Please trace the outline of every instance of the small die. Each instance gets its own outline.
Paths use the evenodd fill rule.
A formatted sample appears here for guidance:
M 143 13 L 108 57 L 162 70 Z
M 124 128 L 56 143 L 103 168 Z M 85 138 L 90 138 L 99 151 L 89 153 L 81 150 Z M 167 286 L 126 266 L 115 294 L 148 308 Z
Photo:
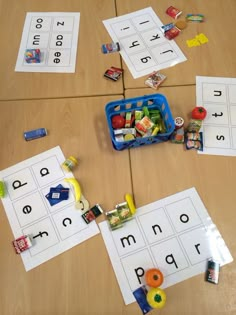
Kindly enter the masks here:
M 25 61 L 28 63 L 40 63 L 41 61 L 41 54 L 40 49 L 26 49 L 25 54 Z

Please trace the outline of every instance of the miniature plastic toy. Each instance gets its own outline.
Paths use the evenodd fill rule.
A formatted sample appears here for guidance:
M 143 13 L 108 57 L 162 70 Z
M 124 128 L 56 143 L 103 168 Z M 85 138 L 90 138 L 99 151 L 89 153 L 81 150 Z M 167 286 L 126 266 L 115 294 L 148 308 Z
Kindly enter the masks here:
M 5 195 L 5 186 L 3 181 L 0 181 L 0 198 L 3 198 Z
M 25 61 L 28 63 L 40 63 L 41 61 L 41 54 L 40 49 L 26 49 L 25 54 Z
M 12 242 L 13 245 L 17 254 L 19 254 L 28 249 L 32 246 L 32 244 L 31 239 L 29 235 L 23 235 Z
M 201 106 L 196 106 L 192 111 L 191 115 L 193 119 L 204 120 L 207 115 L 207 112 L 205 108 Z
M 66 172 L 70 172 L 72 171 L 74 167 L 78 165 L 78 160 L 73 156 L 71 156 L 65 160 L 62 165 L 62 167 Z
M 38 129 L 27 131 L 24 132 L 24 137 L 26 141 L 28 141 L 36 139 L 43 137 L 47 135 L 47 130 L 44 128 L 40 128 Z
M 113 41 L 112 43 L 104 44 L 102 46 L 102 51 L 104 54 L 116 52 L 120 51 L 120 46 L 118 42 L 114 43 Z
M 82 193 L 81 192 L 81 188 L 79 182 L 74 178 L 66 178 L 63 180 L 69 183 L 73 186 L 75 193 L 75 201 L 78 202 L 80 201 Z
M 154 268 L 147 270 L 145 273 L 145 280 L 147 285 L 151 287 L 156 288 L 162 285 L 163 281 L 164 281 L 164 277 L 162 273 L 159 269 Z
M 134 204 L 132 196 L 128 193 L 126 194 L 125 195 L 125 199 L 132 214 L 133 216 L 136 212 L 136 208 Z
M 87 224 L 88 224 L 94 220 L 100 215 L 103 213 L 103 210 L 99 204 L 97 204 L 94 206 L 83 214 L 82 213 L 82 217 Z
M 163 308 L 166 302 L 166 294 L 162 289 L 158 288 L 152 288 L 147 294 L 147 301 L 148 303 L 151 307 L 160 309 Z

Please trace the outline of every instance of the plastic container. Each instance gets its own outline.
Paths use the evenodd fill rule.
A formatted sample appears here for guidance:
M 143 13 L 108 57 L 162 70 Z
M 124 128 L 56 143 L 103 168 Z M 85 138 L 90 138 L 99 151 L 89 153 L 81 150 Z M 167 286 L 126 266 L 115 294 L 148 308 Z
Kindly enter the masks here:
M 163 94 L 152 94 L 139 97 L 109 102 L 105 108 L 106 116 L 109 128 L 110 135 L 114 149 L 120 151 L 129 148 L 136 147 L 149 144 L 160 143 L 168 141 L 175 128 L 175 123 L 166 98 Z M 114 131 L 112 127 L 111 120 L 114 115 L 116 115 L 136 110 L 141 110 L 145 105 L 150 109 L 158 109 L 160 112 L 164 121 L 166 129 L 166 133 L 159 133 L 154 136 L 142 137 L 127 141 L 120 142 L 115 140 Z
M 73 171 L 74 167 L 76 167 L 78 164 L 78 160 L 73 156 L 71 156 L 65 160 L 62 165 L 63 169 L 67 172 L 69 172 Z

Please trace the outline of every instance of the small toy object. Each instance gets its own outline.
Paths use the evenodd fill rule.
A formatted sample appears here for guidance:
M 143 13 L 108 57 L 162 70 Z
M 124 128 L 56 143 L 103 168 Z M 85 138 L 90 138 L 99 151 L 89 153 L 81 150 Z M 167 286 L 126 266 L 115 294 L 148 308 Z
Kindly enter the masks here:
M 178 36 L 180 32 L 180 30 L 176 27 L 174 27 L 169 30 L 165 32 L 164 36 L 169 40 L 170 40 Z
M 47 196 L 51 199 L 62 200 L 67 200 L 69 197 L 69 188 L 59 187 L 55 187 L 50 188 L 49 196 Z
M 202 120 L 196 119 L 190 119 L 187 129 L 188 132 L 199 132 L 201 128 L 202 124 Z
M 77 166 L 78 164 L 78 160 L 73 156 L 71 156 L 65 160 L 62 165 L 62 168 L 67 172 L 69 172 L 73 170 L 73 168 Z
M 104 44 L 102 46 L 102 51 L 104 54 L 116 52 L 120 51 L 120 46 L 118 42 L 114 43 L 113 41 L 112 43 Z
M 17 254 L 19 254 L 28 249 L 32 246 L 32 244 L 31 237 L 28 235 L 23 235 L 12 242 L 13 245 Z
M 29 131 L 24 132 L 24 137 L 26 141 L 28 141 L 36 139 L 43 137 L 47 135 L 47 130 L 44 128 L 41 128 L 37 129 Z
M 147 301 L 147 295 L 148 291 L 145 285 L 142 286 L 138 288 L 134 291 L 133 290 L 133 294 L 139 306 L 143 313 L 144 314 L 146 314 L 153 309 L 149 304 Z
M 167 7 L 166 13 L 173 18 L 176 19 L 182 14 L 182 13 L 183 12 L 178 9 L 172 6 L 171 5 L 168 9 Z
M 147 270 L 145 273 L 145 280 L 147 285 L 153 288 L 157 288 L 157 287 L 161 286 L 164 280 L 164 277 L 162 273 L 159 269 L 154 268 Z
M 124 223 L 130 220 L 131 220 L 136 212 L 136 208 L 134 204 L 132 196 L 128 193 L 126 193 L 125 196 L 125 202 L 118 204 L 117 204 L 113 210 L 106 212 L 107 219 L 109 223 L 111 230 L 114 230 L 123 226 L 123 222 Z
M 123 72 L 123 69 L 114 67 L 113 66 L 106 70 L 105 74 L 104 72 L 104 77 L 109 79 L 113 81 L 118 81 L 118 79 L 122 76 Z
M 172 143 L 183 144 L 185 139 L 185 134 L 184 127 L 179 128 L 175 129 L 171 136 L 171 138 L 170 138 Z
M 186 134 L 186 146 L 187 150 L 194 149 L 201 151 L 203 151 L 203 133 L 198 131 L 190 132 L 187 131 Z
M 82 195 L 80 200 L 77 202 L 75 204 L 76 209 L 83 211 L 85 211 L 89 210 L 89 204 L 88 200 L 85 199 L 83 195 Z
M 133 216 L 131 212 L 127 203 L 128 202 L 124 202 L 115 206 L 117 210 L 117 211 L 122 223 L 123 223 L 130 220 Z
M 160 309 L 164 307 L 166 302 L 166 293 L 160 288 L 152 288 L 148 291 L 147 296 L 147 301 L 149 305 L 153 308 Z
M 194 47 L 199 46 L 208 42 L 209 41 L 205 34 L 201 33 L 201 34 L 196 35 L 194 38 L 186 41 L 188 47 Z
M 114 115 L 111 119 L 111 123 L 113 128 L 116 129 L 124 128 L 125 126 L 125 120 L 124 116 L 120 115 Z
M 82 217 L 87 224 L 88 224 L 94 220 L 100 215 L 104 212 L 103 211 L 100 205 L 98 204 L 97 204 L 91 208 L 83 214 L 82 213 Z
M 59 203 L 64 200 L 67 200 L 69 196 L 69 189 L 67 188 L 65 188 L 60 184 L 55 187 L 51 187 L 49 193 L 45 196 L 50 204 L 52 206 L 53 206 Z
M 6 192 L 5 191 L 5 185 L 3 181 L 0 181 L 0 198 L 3 198 L 4 197 Z
M 136 135 L 136 129 L 134 128 L 122 128 L 120 129 L 115 129 L 114 132 L 115 137 L 116 141 L 128 141 L 134 139 L 135 139 Z
M 164 33 L 169 30 L 173 28 L 175 25 L 172 23 L 168 23 L 168 24 L 161 26 L 161 29 L 163 33 Z
M 151 119 L 147 116 L 144 116 L 141 120 L 136 123 L 135 127 L 138 132 L 143 136 L 146 134 L 151 135 L 152 127 L 153 129 L 154 124 Z
M 206 35 L 202 33 L 199 34 L 194 37 L 199 41 L 200 44 L 204 44 L 208 42 L 209 41 Z
M 133 199 L 131 195 L 132 194 L 126 193 L 125 195 L 125 199 L 127 203 L 131 213 L 133 216 L 136 212 L 136 208 L 134 204 Z
M 125 128 L 130 128 L 132 124 L 132 112 L 126 112 L 125 117 Z
M 183 20 L 180 20 L 175 23 L 175 27 L 176 27 L 180 30 L 182 30 L 186 28 L 187 26 L 187 22 Z
M 175 143 L 180 144 L 184 143 L 185 136 L 184 125 L 184 119 L 181 117 L 176 117 L 175 120 L 175 129 L 173 133 L 171 135 L 170 139 L 172 143 Z
M 40 49 L 26 49 L 25 54 L 25 59 L 26 63 L 40 63 L 41 61 L 41 54 Z
M 150 87 L 156 89 L 161 85 L 166 78 L 166 76 L 162 74 L 157 71 L 155 71 L 151 73 L 145 81 L 145 84 Z
M 204 120 L 207 115 L 207 111 L 204 107 L 200 106 L 196 106 L 192 111 L 191 116 L 193 119 Z
M 184 126 L 184 119 L 181 117 L 176 117 L 175 120 L 175 129 L 178 129 Z
M 187 14 L 186 17 L 186 21 L 189 22 L 204 22 L 204 15 L 200 14 Z
M 219 280 L 220 263 L 216 262 L 211 259 L 210 259 L 207 264 L 206 279 L 206 281 L 211 283 L 218 284 Z
M 136 137 L 132 134 L 125 134 L 124 137 L 124 141 L 128 141 L 136 139 L 134 138 Z
M 117 209 L 116 209 L 106 212 L 106 216 L 111 229 L 112 230 L 114 230 L 123 226 L 122 221 L 120 217 Z
M 76 203 L 80 201 L 82 193 L 81 192 L 81 188 L 79 182 L 74 178 L 64 178 L 64 181 L 69 183 L 73 186 L 75 194 L 75 199 Z

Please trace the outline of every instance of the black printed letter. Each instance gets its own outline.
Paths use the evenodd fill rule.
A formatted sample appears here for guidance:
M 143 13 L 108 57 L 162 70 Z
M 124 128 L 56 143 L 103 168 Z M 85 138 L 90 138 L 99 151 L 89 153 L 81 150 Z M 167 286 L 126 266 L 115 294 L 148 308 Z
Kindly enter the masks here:
M 178 266 L 172 254 L 168 255 L 167 255 L 165 260 L 166 260 L 167 263 L 171 265 L 172 264 L 174 263 L 175 266 L 178 270 Z M 169 261 L 169 256 L 171 259 L 171 261 Z
M 124 237 L 120 239 L 123 247 L 125 247 L 124 242 L 124 240 L 126 240 L 129 246 L 130 244 L 131 246 L 129 238 L 132 238 L 134 243 L 136 243 L 136 241 L 133 235 L 129 235 L 126 237 Z
M 141 62 L 146 63 L 148 62 L 149 61 L 147 60 L 152 58 L 150 56 L 146 56 L 148 57 L 141 58 Z
M 33 239 L 34 239 L 40 236 L 41 237 L 43 237 L 44 233 L 47 237 L 48 235 L 48 233 L 44 231 L 45 232 L 38 232 L 40 233 L 34 236 L 33 235 Z
M 57 35 L 56 40 L 57 38 L 56 45 L 57 46 L 62 46 L 62 42 L 63 36 L 61 35 Z
M 180 217 L 181 222 L 183 223 L 187 223 L 189 220 L 189 219 L 188 215 L 184 214 L 183 213 Z
M 27 206 L 24 206 L 22 210 L 24 214 L 28 214 L 32 211 L 32 207 L 29 205 L 25 205 Z
M 12 184 L 14 190 L 19 188 L 27 184 L 27 183 L 22 184 L 19 180 L 15 180 Z
M 150 39 L 150 41 L 152 41 L 160 38 L 160 36 L 158 34 L 156 35 L 151 36 L 154 38 Z
M 200 243 L 199 243 L 195 245 L 195 247 L 199 255 L 200 255 L 200 251 L 198 247 L 200 246 Z
M 72 224 L 72 220 L 69 218 L 65 218 L 62 222 L 62 223 L 66 228 L 67 226 L 65 222 L 68 221 L 69 221 L 69 224 Z
M 46 168 L 42 168 L 40 171 L 40 173 L 42 177 L 48 175 L 49 174 L 49 170 Z
M 136 47 L 134 46 L 138 46 L 141 45 L 137 42 L 139 41 L 134 41 L 133 43 L 132 41 L 132 46 L 129 46 L 129 48 Z M 135 44 L 136 43 L 138 44 Z
M 141 279 L 142 275 L 143 277 L 145 272 L 143 268 L 139 267 L 135 269 L 135 273 L 137 277 L 140 284 L 141 284 L 141 282 L 140 277 Z M 141 273 L 138 272 L 141 271 Z
M 34 39 L 33 44 L 34 45 L 39 45 L 40 35 L 36 35 L 32 38 Z
M 152 228 L 154 232 L 155 236 L 157 234 L 156 232 L 156 228 L 155 230 L 156 226 L 162 234 L 162 230 L 160 226 L 158 225 L 153 225 Z
M 219 117 L 223 116 L 223 112 L 222 112 L 219 114 L 215 113 L 211 115 L 215 117 L 216 117 L 220 116 Z
M 225 138 L 223 135 L 219 135 L 221 136 L 217 135 L 216 138 L 218 140 L 224 140 Z
M 220 91 L 214 90 L 214 96 L 221 96 L 222 95 L 222 91 Z

